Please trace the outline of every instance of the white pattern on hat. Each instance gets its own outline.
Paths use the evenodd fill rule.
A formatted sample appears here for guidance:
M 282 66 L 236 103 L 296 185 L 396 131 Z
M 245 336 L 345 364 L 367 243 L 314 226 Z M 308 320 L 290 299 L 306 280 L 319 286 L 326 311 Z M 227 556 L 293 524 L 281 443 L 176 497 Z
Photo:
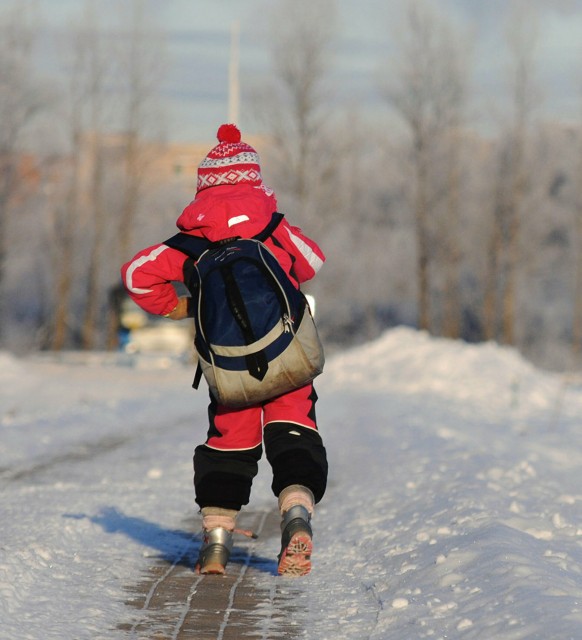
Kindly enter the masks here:
M 218 128 L 217 137 L 219 144 L 212 148 L 198 167 L 197 191 L 210 187 L 222 185 L 234 185 L 244 183 L 254 186 L 260 186 L 262 181 L 259 155 L 251 146 L 241 141 L 241 135 L 239 129 L 234 124 L 225 124 Z
M 259 155 L 255 152 L 241 152 L 236 155 L 228 157 L 214 158 L 207 157 L 199 164 L 200 168 L 209 168 L 222 167 L 240 164 L 259 164 Z

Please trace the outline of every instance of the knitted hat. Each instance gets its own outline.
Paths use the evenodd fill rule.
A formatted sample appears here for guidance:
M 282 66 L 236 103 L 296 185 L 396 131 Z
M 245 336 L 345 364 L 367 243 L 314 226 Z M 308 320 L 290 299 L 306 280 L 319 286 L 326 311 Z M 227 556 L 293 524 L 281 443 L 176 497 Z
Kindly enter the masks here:
M 207 155 L 198 168 L 197 192 L 210 187 L 222 185 L 231 185 L 243 183 L 260 186 L 262 182 L 258 154 L 251 146 L 241 141 L 241 134 L 238 128 L 233 124 L 223 124 L 218 128 L 217 137 L 219 143 Z

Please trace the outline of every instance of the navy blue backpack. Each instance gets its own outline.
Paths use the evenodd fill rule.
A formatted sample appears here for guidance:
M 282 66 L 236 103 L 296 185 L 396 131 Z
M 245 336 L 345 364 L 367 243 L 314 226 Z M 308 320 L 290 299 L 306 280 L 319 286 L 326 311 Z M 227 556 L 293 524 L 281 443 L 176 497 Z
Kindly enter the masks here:
M 216 242 L 180 232 L 163 243 L 181 251 L 189 257 L 184 267 L 185 283 L 192 297 L 188 307 L 195 323 L 195 346 L 198 356 L 198 367 L 194 384 L 197 389 L 202 373 L 212 393 L 221 404 L 237 408 L 260 403 L 306 384 L 323 371 L 324 353 L 310 309 L 303 293 L 296 288 L 265 243 L 282 219 L 284 214 L 275 212 L 268 226 L 253 238 L 235 237 Z

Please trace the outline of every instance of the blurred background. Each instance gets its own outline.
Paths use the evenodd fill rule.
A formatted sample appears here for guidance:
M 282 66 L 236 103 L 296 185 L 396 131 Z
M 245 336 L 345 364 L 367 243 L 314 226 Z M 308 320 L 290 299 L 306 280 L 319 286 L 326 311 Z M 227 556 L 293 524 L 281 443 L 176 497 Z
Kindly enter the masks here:
M 215 133 L 221 123 L 233 120 L 260 154 L 264 181 L 276 191 L 280 210 L 322 246 L 329 260 L 307 291 L 316 298 L 319 329 L 330 351 L 371 340 L 389 327 L 406 324 L 439 336 L 513 345 L 538 366 L 563 372 L 582 368 L 582 0 L 317 0 L 123 0 L 0 0 L 0 348 L 14 352 L 120 349 L 119 267 L 139 250 L 174 234 L 176 217 L 194 196 L 197 165 L 216 142 Z

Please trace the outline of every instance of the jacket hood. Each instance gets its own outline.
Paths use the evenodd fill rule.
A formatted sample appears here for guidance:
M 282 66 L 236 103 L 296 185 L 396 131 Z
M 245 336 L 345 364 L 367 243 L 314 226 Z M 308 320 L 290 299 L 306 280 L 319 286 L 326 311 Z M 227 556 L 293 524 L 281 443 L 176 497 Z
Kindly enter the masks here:
M 254 186 L 245 184 L 207 188 L 199 192 L 196 197 L 183 211 L 176 222 L 177 226 L 181 231 L 205 237 L 212 241 L 222 240 L 226 237 L 239 235 L 245 237 L 250 237 L 261 231 L 268 223 L 273 212 L 277 211 L 277 203 L 275 195 L 272 191 L 262 186 Z

